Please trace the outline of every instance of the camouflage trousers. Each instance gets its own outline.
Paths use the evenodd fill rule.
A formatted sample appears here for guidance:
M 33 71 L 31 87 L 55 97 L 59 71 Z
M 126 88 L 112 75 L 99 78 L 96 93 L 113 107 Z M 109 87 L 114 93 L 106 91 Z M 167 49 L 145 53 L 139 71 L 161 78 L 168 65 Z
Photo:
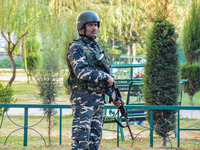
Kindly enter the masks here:
M 72 103 L 73 114 L 74 116 L 72 126 L 72 140 L 71 147 L 72 145 L 72 150 L 98 150 L 99 148 L 102 137 L 102 133 L 103 115 L 103 105 L 97 106 L 87 106 L 74 104 Z

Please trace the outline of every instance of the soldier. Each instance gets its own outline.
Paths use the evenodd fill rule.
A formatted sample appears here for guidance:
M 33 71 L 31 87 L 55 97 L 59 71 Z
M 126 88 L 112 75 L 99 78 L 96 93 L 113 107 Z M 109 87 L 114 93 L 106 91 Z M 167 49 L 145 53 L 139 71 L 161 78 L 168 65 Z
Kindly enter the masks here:
M 67 62 L 70 75 L 68 79 L 68 82 L 71 88 L 72 92 L 70 99 L 72 104 L 73 116 L 74 116 L 72 126 L 72 141 L 71 145 L 73 150 L 98 150 L 99 148 L 102 136 L 103 112 L 104 103 L 105 99 L 105 95 L 106 87 L 111 86 L 115 83 L 114 78 L 104 71 L 104 69 L 98 63 L 97 59 L 101 52 L 101 51 L 95 39 L 97 35 L 98 29 L 100 26 L 100 21 L 98 16 L 95 12 L 91 11 L 84 11 L 79 14 L 77 18 L 77 29 L 79 33 L 79 38 L 74 39 L 67 52 Z M 122 103 L 117 101 L 115 104 L 118 109 Z

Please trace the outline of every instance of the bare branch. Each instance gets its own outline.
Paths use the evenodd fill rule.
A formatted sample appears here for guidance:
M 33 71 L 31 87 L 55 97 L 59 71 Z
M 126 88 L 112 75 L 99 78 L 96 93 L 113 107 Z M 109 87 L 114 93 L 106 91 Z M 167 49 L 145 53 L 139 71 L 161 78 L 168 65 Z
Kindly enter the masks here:
M 3 32 L 2 30 L 1 32 L 2 36 L 3 36 L 7 43 L 9 42 L 4 33 Z
M 7 35 L 8 33 L 8 38 L 10 43 L 13 45 L 14 45 L 14 44 L 11 39 L 10 34 L 12 33 L 8 32 Z
M 13 47 L 17 45 L 22 38 L 27 35 L 29 30 L 27 31 L 19 37 L 16 43 L 12 45 L 14 46 Z M 14 50 L 13 48 L 12 51 Z

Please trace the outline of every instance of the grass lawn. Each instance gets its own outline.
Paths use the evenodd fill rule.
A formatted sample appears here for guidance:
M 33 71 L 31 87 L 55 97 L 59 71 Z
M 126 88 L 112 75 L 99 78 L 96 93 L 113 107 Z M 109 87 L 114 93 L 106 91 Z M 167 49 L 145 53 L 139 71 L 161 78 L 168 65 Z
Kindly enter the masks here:
M 19 127 L 12 124 L 6 115 L 4 121 L 2 128 L 0 130 L 0 149 L 27 149 L 33 150 L 42 149 L 70 149 L 71 126 L 72 118 L 71 114 L 63 117 L 62 128 L 62 146 L 59 145 L 59 117 L 55 115 L 52 119 L 54 126 L 51 133 L 51 139 L 52 143 L 49 146 L 47 128 L 47 124 L 46 119 L 39 124 L 31 128 L 36 130 L 44 136 L 47 145 L 45 146 L 44 142 L 38 134 L 32 130 L 28 130 L 28 148 L 23 148 L 23 130 L 19 130 L 13 133 L 8 139 L 6 145 L 4 145 L 5 140 L 10 133 L 15 130 L 19 128 Z M 103 130 L 103 137 L 101 145 L 100 150 L 108 150 L 113 149 L 120 150 L 125 149 L 130 150 L 132 142 L 129 134 L 128 129 L 124 129 L 124 132 L 126 139 L 123 143 L 120 139 L 119 147 L 117 149 L 116 133 Z M 200 148 L 200 132 L 196 131 L 181 131 L 181 140 L 180 147 L 185 148 Z M 134 142 L 133 147 L 138 149 L 142 148 L 143 149 L 150 149 L 149 140 L 149 131 L 145 131 L 138 135 Z M 200 128 L 199 119 L 181 119 L 181 128 Z M 162 139 L 154 133 L 154 148 L 162 149 Z M 40 116 L 29 116 L 29 127 L 40 121 L 42 117 Z M 134 136 L 135 136 L 145 128 L 140 126 L 135 124 L 136 125 L 131 125 L 131 129 Z M 11 119 L 19 125 L 23 125 L 23 116 L 11 116 Z M 169 137 L 172 143 L 172 147 L 177 147 L 177 138 L 174 137 L 173 131 Z M 115 123 L 113 124 L 109 124 L 109 126 L 105 125 L 104 128 L 112 129 L 117 127 Z M 146 127 L 150 126 L 145 121 L 142 125 Z M 170 142 L 169 141 L 166 147 L 171 148 Z M 192 120 L 192 125 L 191 123 Z

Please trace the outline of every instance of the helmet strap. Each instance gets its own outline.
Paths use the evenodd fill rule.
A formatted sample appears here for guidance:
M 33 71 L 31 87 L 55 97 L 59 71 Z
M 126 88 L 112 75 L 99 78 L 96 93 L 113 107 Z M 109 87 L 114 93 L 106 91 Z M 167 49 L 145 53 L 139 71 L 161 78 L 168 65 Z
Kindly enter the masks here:
M 84 29 L 84 35 L 86 38 L 86 25 L 85 23 L 83 27 Z
M 82 34 L 81 34 L 79 29 L 78 31 L 80 36 L 85 36 L 86 38 L 86 25 L 84 25 L 82 29 L 84 29 L 84 33 Z

